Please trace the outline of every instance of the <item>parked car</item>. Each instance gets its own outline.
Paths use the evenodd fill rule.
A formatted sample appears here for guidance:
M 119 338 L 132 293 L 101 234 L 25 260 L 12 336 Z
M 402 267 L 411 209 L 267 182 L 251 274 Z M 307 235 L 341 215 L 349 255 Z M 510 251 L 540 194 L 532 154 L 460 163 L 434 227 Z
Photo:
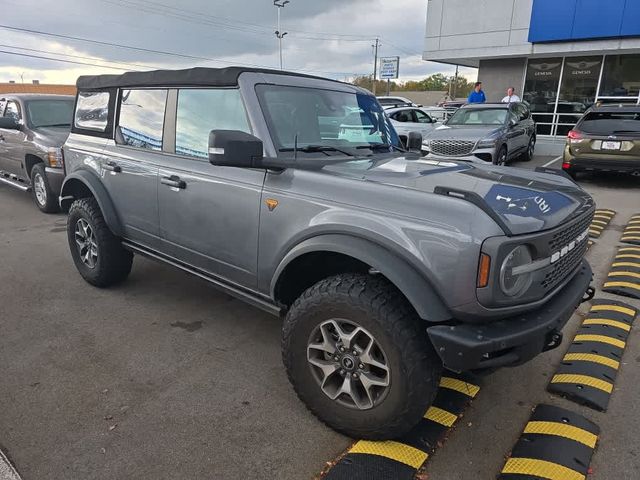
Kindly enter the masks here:
M 446 116 L 445 120 L 451 117 L 457 110 L 457 109 L 466 104 L 466 99 L 464 100 L 451 100 L 439 102 L 437 106 L 442 108 L 446 111 Z
M 437 162 L 403 150 L 397 133 L 375 98 L 366 90 L 345 83 L 285 72 L 232 67 L 80 77 L 73 130 L 64 146 L 67 175 L 61 194 L 61 206 L 69 212 L 67 230 L 70 254 L 81 276 L 92 285 L 105 288 L 127 279 L 135 253 L 163 262 L 208 281 L 223 291 L 283 318 L 282 353 L 288 376 L 299 397 L 315 415 L 335 429 L 356 438 L 395 438 L 419 423 L 437 390 L 443 368 L 479 371 L 523 363 L 560 343 L 562 329 L 587 291 L 593 274 L 585 258 L 588 228 L 596 208 L 591 197 L 565 176 L 521 170 L 505 173 L 505 168 L 466 162 Z M 345 112 L 349 124 L 361 122 L 367 135 L 324 137 L 326 111 Z M 98 121 L 89 112 L 103 108 L 109 113 Z M 420 148 L 420 135 L 411 135 L 409 148 Z
M 590 108 L 568 134 L 563 156 L 563 170 L 575 178 L 578 172 L 589 171 L 611 171 L 628 173 L 640 175 L 640 105 L 602 105 Z
M 405 97 L 397 96 L 378 96 L 377 99 L 380 104 L 384 108 L 391 108 L 408 106 L 409 107 L 416 107 L 420 106 L 409 99 Z
M 536 143 L 535 125 L 528 108 L 523 103 L 497 104 L 471 104 L 460 107 L 446 123 L 425 136 L 423 143 L 423 154 L 427 155 L 461 159 L 491 163 L 498 165 L 505 165 L 511 160 L 519 157 L 526 161 L 532 160 Z
M 60 148 L 69 134 L 75 97 L 59 95 L 16 94 L 0 97 L 0 182 L 25 191 L 32 191 L 35 203 L 41 211 L 48 213 L 58 211 L 58 197 L 64 176 L 63 160 Z
M 392 124 L 399 135 L 403 143 L 407 144 L 409 132 L 417 132 L 424 136 L 430 132 L 440 124 L 421 108 L 413 107 L 402 107 L 398 108 L 391 108 L 385 110 Z

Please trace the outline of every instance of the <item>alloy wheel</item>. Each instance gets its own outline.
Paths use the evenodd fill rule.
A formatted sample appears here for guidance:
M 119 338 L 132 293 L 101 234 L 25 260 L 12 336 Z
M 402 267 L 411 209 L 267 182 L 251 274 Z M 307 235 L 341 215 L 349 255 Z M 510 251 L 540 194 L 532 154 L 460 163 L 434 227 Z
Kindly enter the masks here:
M 75 229 L 75 240 L 81 261 L 88 267 L 92 269 L 95 268 L 98 258 L 98 248 L 93 229 L 91 225 L 86 220 L 81 218 L 77 221 Z
M 47 204 L 47 195 L 45 183 L 43 178 L 41 174 L 37 173 L 34 176 L 33 187 L 36 198 L 38 203 L 43 206 Z
M 382 402 L 386 396 L 390 386 L 391 372 L 386 355 L 378 342 L 370 332 L 351 321 L 342 319 L 330 319 L 320 324 L 312 333 L 309 339 L 307 349 L 307 358 L 314 377 L 324 394 L 331 399 L 349 408 L 360 410 L 370 409 Z

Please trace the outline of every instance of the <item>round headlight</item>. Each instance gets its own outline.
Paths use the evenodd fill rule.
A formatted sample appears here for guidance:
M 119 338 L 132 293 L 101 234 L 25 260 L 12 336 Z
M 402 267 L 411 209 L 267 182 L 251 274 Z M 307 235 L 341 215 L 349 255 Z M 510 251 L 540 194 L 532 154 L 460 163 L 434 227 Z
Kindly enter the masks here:
M 528 247 L 522 245 L 515 248 L 505 257 L 500 270 L 500 286 L 504 294 L 510 297 L 515 297 L 521 294 L 530 287 L 532 279 L 532 273 L 514 273 L 514 268 L 526 265 L 532 263 L 532 256 Z

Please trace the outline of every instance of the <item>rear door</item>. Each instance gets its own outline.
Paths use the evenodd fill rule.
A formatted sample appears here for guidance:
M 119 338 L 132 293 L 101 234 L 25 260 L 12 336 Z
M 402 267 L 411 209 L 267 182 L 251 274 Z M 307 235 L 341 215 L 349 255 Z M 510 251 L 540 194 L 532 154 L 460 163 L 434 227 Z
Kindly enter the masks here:
M 168 89 L 122 89 L 119 94 L 118 104 L 119 110 L 115 131 L 115 141 L 110 141 L 105 148 L 101 162 L 104 183 L 111 197 L 124 229 L 126 239 L 154 249 L 159 247 L 158 205 L 157 200 L 158 190 L 157 186 L 158 168 L 162 161 L 164 121 Z
M 158 184 L 158 198 L 162 251 L 196 268 L 231 282 L 252 288 L 257 287 L 257 265 L 259 218 L 262 190 L 266 172 L 262 169 L 249 169 L 215 166 L 208 162 L 208 141 L 210 130 L 217 129 L 251 131 L 239 91 L 235 88 L 211 89 L 210 88 L 171 90 L 167 116 L 175 120 L 170 141 L 173 154 L 162 156 Z

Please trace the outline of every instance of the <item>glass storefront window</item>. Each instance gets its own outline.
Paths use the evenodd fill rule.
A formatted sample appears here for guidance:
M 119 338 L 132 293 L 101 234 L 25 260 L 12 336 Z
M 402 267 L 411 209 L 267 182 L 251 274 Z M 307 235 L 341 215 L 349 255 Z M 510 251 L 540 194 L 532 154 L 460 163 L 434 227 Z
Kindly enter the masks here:
M 528 103 L 533 117 L 537 124 L 537 133 L 541 135 L 550 135 L 552 131 L 553 116 L 560 78 L 560 74 L 562 65 L 562 58 L 551 58 L 539 59 L 530 59 L 527 66 L 523 96 L 523 100 Z
M 566 135 L 573 127 L 581 117 L 584 112 L 595 103 L 597 89 L 602 63 L 602 56 L 592 56 L 588 57 L 567 57 L 565 61 L 556 113 L 558 125 L 556 135 Z
M 638 97 L 640 93 L 640 54 L 634 55 L 612 55 L 606 57 L 604 67 L 601 87 L 599 93 L 599 97 Z

